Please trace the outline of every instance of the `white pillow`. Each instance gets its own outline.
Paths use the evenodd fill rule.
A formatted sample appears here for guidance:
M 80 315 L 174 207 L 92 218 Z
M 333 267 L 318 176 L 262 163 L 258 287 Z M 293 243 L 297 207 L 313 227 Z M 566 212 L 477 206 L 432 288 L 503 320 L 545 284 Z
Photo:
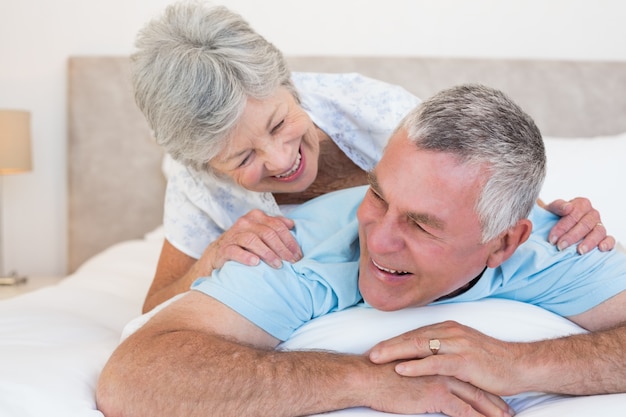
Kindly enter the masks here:
M 547 203 L 559 198 L 567 200 L 577 197 L 586 197 L 590 199 L 593 206 L 600 211 L 602 221 L 607 228 L 609 234 L 613 235 L 622 244 L 626 243 L 626 195 L 624 191 L 626 184 L 626 132 L 618 135 L 589 138 L 565 138 L 545 137 L 545 141 L 548 164 L 548 174 L 540 197 Z
M 291 338 L 280 345 L 280 349 L 321 349 L 360 354 L 365 352 L 377 342 L 418 327 L 447 320 L 455 320 L 491 336 L 510 341 L 531 341 L 584 332 L 581 328 L 564 318 L 532 305 L 510 300 L 496 299 L 485 299 L 474 302 L 446 304 L 406 309 L 390 312 L 379 311 L 362 305 L 314 319 L 297 330 Z M 597 416 L 610 417 L 622 416 L 626 405 L 626 394 L 579 397 L 572 397 L 538 393 L 525 393 L 507 398 L 507 402 L 518 412 L 517 416 L 550 417 L 558 416 L 579 417 Z M 362 417 L 393 416 L 389 414 L 360 407 L 335 412 L 323 413 L 324 417 L 338 416 Z M 431 416 L 442 416 L 442 414 L 427 414 Z

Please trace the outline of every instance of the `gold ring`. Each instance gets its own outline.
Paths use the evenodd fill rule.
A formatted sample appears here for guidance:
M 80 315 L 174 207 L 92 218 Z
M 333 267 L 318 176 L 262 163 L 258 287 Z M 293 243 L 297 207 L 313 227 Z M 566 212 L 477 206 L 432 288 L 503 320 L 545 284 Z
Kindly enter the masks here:
M 603 223 L 599 222 L 596 224 L 596 228 L 598 226 L 604 227 Z
M 440 350 L 441 344 L 439 340 L 437 339 L 430 339 L 429 342 L 429 348 L 433 354 L 433 355 L 437 355 L 438 351 Z

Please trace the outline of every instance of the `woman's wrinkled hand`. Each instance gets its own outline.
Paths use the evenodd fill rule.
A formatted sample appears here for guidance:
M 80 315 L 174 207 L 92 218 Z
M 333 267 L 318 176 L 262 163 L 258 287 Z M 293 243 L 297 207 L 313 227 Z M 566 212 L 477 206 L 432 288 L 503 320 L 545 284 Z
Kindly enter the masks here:
M 580 254 L 584 254 L 597 247 L 601 251 L 611 251 L 615 246 L 616 242 L 613 236 L 607 235 L 607 230 L 602 223 L 599 211 L 593 208 L 590 199 L 578 197 L 568 201 L 558 199 L 547 205 L 539 201 L 538 204 L 555 215 L 561 216 L 561 218 L 549 233 L 549 242 L 557 246 L 559 250 L 563 250 L 575 243 L 578 242 L 577 249 Z
M 221 268 L 225 262 L 230 260 L 252 266 L 262 261 L 275 268 L 281 268 L 282 261 L 295 262 L 302 258 L 302 252 L 297 242 L 290 231 L 294 226 L 293 220 L 280 216 L 270 216 L 256 208 L 238 219 L 233 226 L 214 241 L 205 250 L 200 261 L 212 270 Z

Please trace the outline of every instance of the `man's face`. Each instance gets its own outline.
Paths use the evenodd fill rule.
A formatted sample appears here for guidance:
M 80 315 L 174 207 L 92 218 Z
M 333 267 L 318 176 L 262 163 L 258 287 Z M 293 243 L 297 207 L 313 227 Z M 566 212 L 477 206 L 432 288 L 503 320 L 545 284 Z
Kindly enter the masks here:
M 493 243 L 481 244 L 481 230 L 479 220 L 474 210 L 486 172 L 484 167 L 459 164 L 457 158 L 451 154 L 421 150 L 409 141 L 404 130 L 400 130 L 392 137 L 382 158 L 372 173 L 371 186 L 357 212 L 361 250 L 359 287 L 365 300 L 375 308 L 388 311 L 411 306 L 425 305 L 464 286 L 481 273 L 493 248 Z

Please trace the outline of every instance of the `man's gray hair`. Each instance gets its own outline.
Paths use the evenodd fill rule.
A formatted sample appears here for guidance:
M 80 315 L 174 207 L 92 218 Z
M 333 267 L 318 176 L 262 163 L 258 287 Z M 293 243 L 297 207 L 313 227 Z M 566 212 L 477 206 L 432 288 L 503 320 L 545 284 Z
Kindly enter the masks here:
M 131 56 L 132 79 L 136 102 L 146 118 L 158 143 L 177 161 L 197 169 L 206 169 L 208 161 L 223 149 L 230 134 L 240 118 L 248 98 L 263 99 L 274 94 L 279 86 L 284 86 L 297 98 L 288 67 L 283 55 L 276 47 L 261 36 L 239 15 L 222 6 L 214 6 L 198 1 L 183 1 L 167 7 L 163 15 L 151 21 L 139 32 L 136 42 L 137 50 Z
M 483 242 L 487 242 L 514 225 L 519 220 L 528 216 L 539 195 L 546 173 L 546 156 L 541 134 L 531 117 L 502 92 L 482 85 L 467 84 L 442 91 L 427 100 L 406 116 L 401 125 L 407 132 L 410 139 L 421 149 L 452 153 L 463 163 L 475 164 L 487 168 L 489 175 L 485 180 L 482 191 L 475 208 L 481 222 Z

